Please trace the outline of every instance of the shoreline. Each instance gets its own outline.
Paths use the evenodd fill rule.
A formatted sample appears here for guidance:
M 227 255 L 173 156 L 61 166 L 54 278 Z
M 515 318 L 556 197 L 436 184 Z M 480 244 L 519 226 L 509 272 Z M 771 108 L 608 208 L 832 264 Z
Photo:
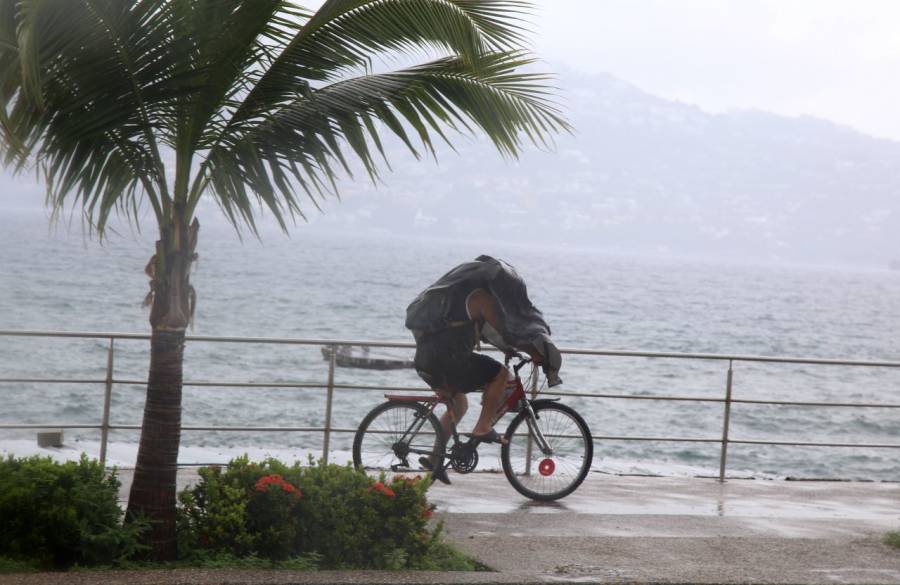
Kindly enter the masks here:
M 316 461 L 322 457 L 321 449 L 301 449 L 254 446 L 224 447 L 195 446 L 182 444 L 179 453 L 179 468 L 194 468 L 209 465 L 225 465 L 233 458 L 246 454 L 254 461 L 272 457 L 289 464 L 297 461 L 305 465 L 311 455 Z M 591 474 L 618 477 L 659 477 L 707 479 L 714 477 L 704 468 L 669 463 L 614 460 L 596 457 Z M 0 440 L 0 457 L 13 456 L 17 457 L 48 456 L 57 461 L 78 460 L 83 452 L 91 458 L 99 459 L 100 441 L 78 441 L 67 442 L 61 447 L 42 448 L 38 446 L 35 439 L 20 439 Z M 133 469 L 138 447 L 138 442 L 113 442 L 108 443 L 106 467 L 124 470 Z M 796 478 L 787 475 L 778 475 L 742 470 L 731 470 L 726 478 L 769 481 L 776 480 L 896 483 L 900 480 Z M 502 473 L 502 468 L 499 458 L 499 452 L 484 450 L 476 473 Z M 329 463 L 344 465 L 353 461 L 350 450 L 330 450 Z

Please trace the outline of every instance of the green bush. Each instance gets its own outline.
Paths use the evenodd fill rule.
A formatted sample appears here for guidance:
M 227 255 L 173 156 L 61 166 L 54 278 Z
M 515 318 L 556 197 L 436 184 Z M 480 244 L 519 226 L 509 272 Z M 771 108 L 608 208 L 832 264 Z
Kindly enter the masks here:
M 297 546 L 298 506 L 303 495 L 295 486 L 300 467 L 288 468 L 276 460 L 267 460 L 262 463 L 251 463 L 246 456 L 232 460 L 224 472 L 218 465 L 199 469 L 200 481 L 196 486 L 183 490 L 179 495 L 180 506 L 178 516 L 179 555 L 184 558 L 212 552 L 223 553 L 240 557 L 257 556 L 274 560 L 280 560 L 293 556 Z M 281 480 L 264 484 L 263 478 L 277 478 Z
M 398 478 L 386 485 L 384 478 L 377 482 L 365 474 L 352 468 L 331 465 L 306 468 L 301 481 L 304 496 L 301 535 L 302 542 L 321 556 L 327 566 L 367 566 L 396 569 L 418 564 L 427 553 L 434 540 L 433 535 L 426 528 L 431 512 L 424 495 L 429 483 L 423 480 Z
M 97 462 L 83 455 L 78 462 L 55 463 L 51 458 L 34 457 L 19 459 L 11 457 L 0 461 L 0 556 L 16 561 L 33 561 L 41 566 L 65 568 L 75 564 L 84 565 L 113 564 L 131 556 L 138 550 L 140 533 L 144 526 L 140 524 L 122 525 L 122 511 L 118 504 L 118 491 L 120 484 L 114 473 L 109 473 Z
M 212 467 L 200 469 L 200 483 L 181 492 L 178 522 L 180 556 L 185 557 L 214 554 L 257 557 L 278 560 L 313 554 L 324 567 L 349 567 L 400 568 L 421 566 L 429 552 L 437 543 L 438 535 L 426 527 L 432 511 L 425 498 L 428 482 L 417 478 L 396 478 L 389 483 L 377 481 L 352 468 L 333 465 L 289 466 L 271 458 L 256 464 L 244 456 L 231 461 L 226 468 Z
M 40 569 L 33 560 L 14 560 L 0 555 L 0 574 L 9 573 L 25 573 L 36 572 Z

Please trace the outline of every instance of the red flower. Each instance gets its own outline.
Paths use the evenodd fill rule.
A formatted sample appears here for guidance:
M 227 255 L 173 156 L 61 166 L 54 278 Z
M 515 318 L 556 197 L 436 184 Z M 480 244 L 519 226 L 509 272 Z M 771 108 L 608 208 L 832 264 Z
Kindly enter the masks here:
M 256 491 L 263 493 L 270 491 L 268 486 L 273 485 L 278 487 L 286 493 L 294 494 L 294 496 L 298 498 L 302 497 L 302 492 L 289 482 L 285 481 L 280 474 L 273 474 L 263 477 L 258 480 L 254 487 Z
M 374 485 L 367 489 L 367 492 L 370 493 L 374 490 L 382 493 L 389 497 L 393 497 L 397 494 L 389 487 L 385 486 L 382 482 L 376 482 Z
M 433 515 L 433 509 L 429 507 L 427 507 L 423 509 L 423 517 L 427 519 L 430 519 Z

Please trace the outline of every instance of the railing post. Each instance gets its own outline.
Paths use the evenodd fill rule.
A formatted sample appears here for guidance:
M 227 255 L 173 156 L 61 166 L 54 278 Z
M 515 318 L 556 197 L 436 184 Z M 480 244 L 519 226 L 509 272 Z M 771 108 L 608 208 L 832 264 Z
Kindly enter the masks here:
M 332 424 L 332 408 L 334 389 L 334 377 L 335 371 L 337 346 L 333 345 L 329 345 L 330 353 L 326 405 L 323 447 L 323 461 L 326 465 L 329 459 L 330 439 Z
M 724 417 L 720 460 L 719 481 L 724 483 L 726 466 L 730 421 L 730 415 L 732 396 L 733 368 L 733 360 L 729 360 L 729 367 L 727 373 L 726 392 L 724 410 Z
M 107 365 L 105 383 L 105 388 L 101 429 L 100 460 L 100 465 L 104 467 L 106 462 L 109 428 L 109 424 L 111 397 L 113 381 L 114 355 L 114 338 L 110 336 L 107 360 Z
M 533 438 L 529 429 L 526 448 L 526 464 L 525 475 L 531 475 L 531 458 L 533 450 Z M 533 367 L 530 375 L 531 395 L 532 401 L 537 397 L 538 391 L 539 373 L 537 367 Z

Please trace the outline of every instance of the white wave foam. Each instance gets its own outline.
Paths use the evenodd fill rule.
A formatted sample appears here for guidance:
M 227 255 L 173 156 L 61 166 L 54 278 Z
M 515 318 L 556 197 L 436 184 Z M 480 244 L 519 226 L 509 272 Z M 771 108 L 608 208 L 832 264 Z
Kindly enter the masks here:
M 231 459 L 246 454 L 251 460 L 256 461 L 271 457 L 287 463 L 298 461 L 305 464 L 311 455 L 316 460 L 321 459 L 322 451 L 283 448 L 239 447 L 217 448 L 182 445 L 179 452 L 179 461 L 182 465 L 205 464 L 226 465 Z M 713 474 L 707 468 L 669 463 L 648 463 L 606 458 L 594 464 L 591 471 L 614 475 L 669 476 L 682 477 L 707 477 Z M 78 460 L 83 452 L 94 459 L 99 459 L 100 445 L 99 441 L 75 441 L 57 448 L 40 448 L 35 441 L 19 439 L 0 441 L 0 456 L 28 457 L 35 455 L 50 457 L 59 462 Z M 133 468 L 136 460 L 138 443 L 110 442 L 107 451 L 107 467 Z M 485 453 L 480 460 L 477 472 L 502 472 L 499 454 Z M 729 470 L 728 477 L 753 477 L 765 479 L 783 479 L 783 477 L 744 470 Z M 353 460 L 350 451 L 336 450 L 329 453 L 329 463 L 344 465 Z

